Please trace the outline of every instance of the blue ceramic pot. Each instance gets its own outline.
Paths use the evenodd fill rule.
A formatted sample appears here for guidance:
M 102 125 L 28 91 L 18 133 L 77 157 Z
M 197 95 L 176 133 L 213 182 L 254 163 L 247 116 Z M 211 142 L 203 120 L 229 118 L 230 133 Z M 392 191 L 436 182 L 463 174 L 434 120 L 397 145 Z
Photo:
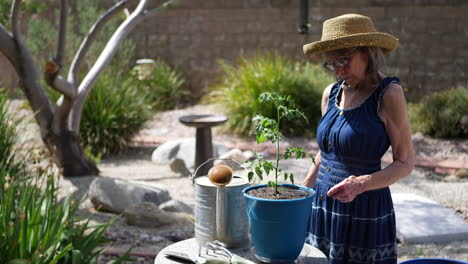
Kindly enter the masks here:
M 287 184 L 282 184 L 278 186 L 290 187 L 307 191 L 311 193 L 310 197 L 288 200 L 276 200 L 257 198 L 247 194 L 250 190 L 258 188 L 266 187 L 266 185 L 257 185 L 246 188 L 242 191 L 246 201 L 246 208 L 249 219 L 251 238 L 255 252 L 256 258 L 263 262 L 272 263 L 290 263 L 297 259 L 304 245 L 308 227 L 309 220 L 311 212 L 312 198 L 315 194 L 314 190 L 306 187 Z

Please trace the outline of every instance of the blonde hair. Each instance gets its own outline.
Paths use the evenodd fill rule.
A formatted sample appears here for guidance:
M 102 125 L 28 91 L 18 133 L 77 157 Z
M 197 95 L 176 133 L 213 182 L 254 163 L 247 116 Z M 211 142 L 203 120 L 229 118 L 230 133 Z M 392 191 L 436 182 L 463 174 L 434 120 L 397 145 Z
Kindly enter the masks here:
M 380 71 L 385 65 L 385 58 L 382 49 L 378 47 L 370 46 L 366 46 L 368 47 L 362 47 L 361 50 L 365 52 L 367 54 L 368 58 L 368 65 L 366 71 L 368 74 L 373 75 L 377 75 Z

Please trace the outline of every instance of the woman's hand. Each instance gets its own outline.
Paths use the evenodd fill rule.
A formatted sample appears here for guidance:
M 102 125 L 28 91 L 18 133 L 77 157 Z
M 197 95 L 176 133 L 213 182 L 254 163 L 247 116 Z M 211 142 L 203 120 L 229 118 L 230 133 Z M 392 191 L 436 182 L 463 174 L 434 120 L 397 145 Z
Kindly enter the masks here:
M 345 179 L 341 182 L 330 189 L 327 194 L 330 197 L 338 200 L 345 203 L 353 201 L 356 196 L 361 193 L 365 191 L 366 187 L 366 180 L 370 177 L 367 175 L 359 176 L 359 177 L 352 175 Z

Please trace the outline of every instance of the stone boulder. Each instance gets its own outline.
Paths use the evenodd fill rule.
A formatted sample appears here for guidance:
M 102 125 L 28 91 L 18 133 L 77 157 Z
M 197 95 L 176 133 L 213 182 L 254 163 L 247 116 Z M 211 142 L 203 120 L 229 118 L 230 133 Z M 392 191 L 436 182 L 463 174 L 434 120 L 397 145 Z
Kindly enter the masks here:
M 141 202 L 143 203 L 136 204 L 129 207 L 123 212 L 127 224 L 129 225 L 147 228 L 155 228 L 166 225 L 179 224 L 190 225 L 194 224 L 190 220 L 190 215 L 185 213 L 179 213 L 167 212 L 162 210 L 157 206 L 153 203 L 147 202 Z
M 159 209 L 160 209 L 167 212 L 180 212 L 192 214 L 193 212 L 193 208 L 181 201 L 177 200 L 170 200 L 166 202 L 160 205 L 159 204 Z
M 256 156 L 254 152 L 250 150 L 247 150 L 243 152 L 243 156 L 244 156 L 246 160 L 255 160 L 256 158 Z
M 455 175 L 456 177 L 461 178 L 468 178 L 468 169 L 458 169 L 457 171 L 456 169 Z
M 463 129 L 464 133 L 468 133 L 468 115 L 463 115 L 460 121 L 460 127 Z
M 94 206 L 95 207 L 105 211 L 116 213 L 121 213 L 130 206 L 144 202 L 149 202 L 155 204 L 156 207 L 165 202 L 170 200 L 171 198 L 167 189 L 161 185 L 137 182 L 126 181 L 107 177 L 97 177 L 91 184 L 88 192 L 88 196 Z
M 189 169 L 188 169 L 184 160 L 177 158 L 173 160 L 169 165 L 172 171 L 184 176 L 189 176 L 191 173 Z
M 171 141 L 164 143 L 157 147 L 155 151 L 153 151 L 152 156 L 152 161 L 157 164 L 164 165 L 169 165 L 173 171 L 181 173 L 186 173 L 186 172 L 194 169 L 195 151 L 195 138 L 191 139 L 183 139 Z M 214 157 L 218 157 L 229 151 L 229 149 L 223 145 L 217 142 L 213 142 L 213 153 Z
M 241 164 L 247 160 L 243 153 L 240 149 L 233 149 L 218 157 L 220 158 L 219 159 L 214 161 L 214 165 L 218 165 L 221 164 L 226 165 L 233 169 L 234 170 L 238 170 L 242 169 Z

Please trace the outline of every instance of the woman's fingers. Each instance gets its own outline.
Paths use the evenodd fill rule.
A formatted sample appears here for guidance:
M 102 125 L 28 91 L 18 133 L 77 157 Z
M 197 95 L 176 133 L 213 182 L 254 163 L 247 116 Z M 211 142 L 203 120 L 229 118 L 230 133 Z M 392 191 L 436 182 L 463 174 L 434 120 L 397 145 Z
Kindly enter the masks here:
M 327 193 L 328 196 L 332 197 L 336 195 L 341 192 L 342 188 L 343 188 L 343 184 L 342 183 L 338 183 L 340 184 L 336 185 L 330 189 Z
M 356 176 L 350 176 L 341 182 L 330 189 L 327 193 L 328 196 L 334 199 L 336 199 L 342 202 L 351 202 L 359 192 L 360 184 L 355 180 Z

